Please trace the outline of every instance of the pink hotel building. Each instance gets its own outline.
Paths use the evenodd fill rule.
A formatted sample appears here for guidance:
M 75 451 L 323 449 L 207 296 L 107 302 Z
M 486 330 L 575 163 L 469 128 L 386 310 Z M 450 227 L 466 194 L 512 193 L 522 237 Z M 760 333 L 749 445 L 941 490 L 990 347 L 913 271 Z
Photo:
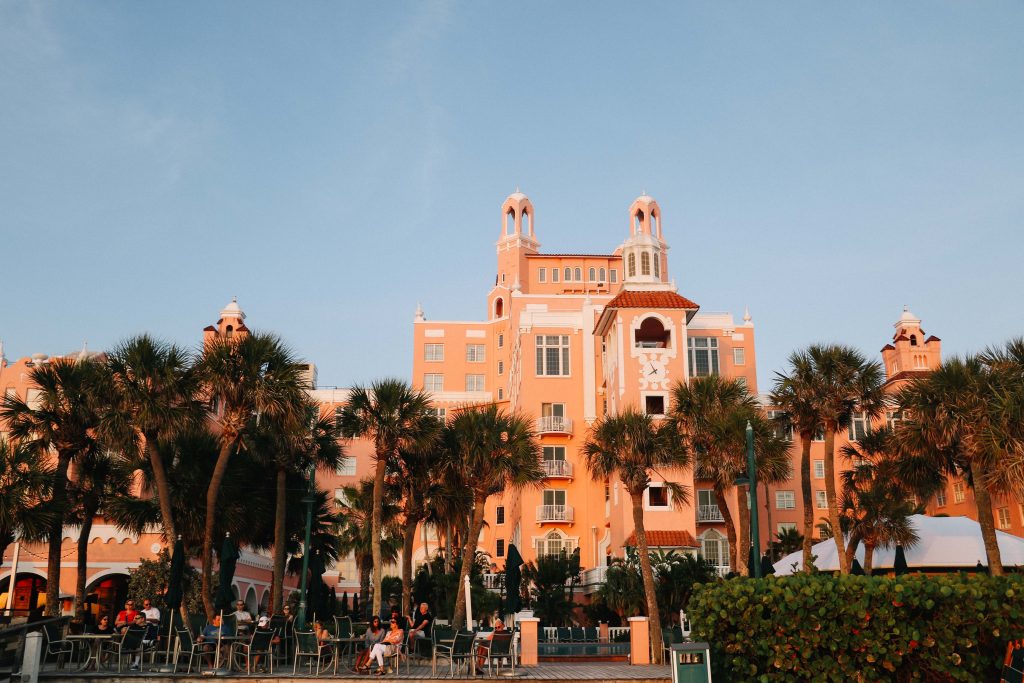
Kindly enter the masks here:
M 606 254 L 542 254 L 535 230 L 535 211 L 528 197 L 517 191 L 502 204 L 495 285 L 487 295 L 486 318 L 479 321 L 432 321 L 418 308 L 414 319 L 413 386 L 430 392 L 439 418 L 461 405 L 493 401 L 535 417 L 546 477 L 541 487 L 490 501 L 480 546 L 500 569 L 509 544 L 515 544 L 527 561 L 541 554 L 580 550 L 584 593 L 592 592 L 603 582 L 605 565 L 635 542 L 628 496 L 618 481 L 593 481 L 579 452 L 591 424 L 600 417 L 632 405 L 657 416 L 669 409 L 671 385 L 691 377 L 714 374 L 741 379 L 757 395 L 754 328 L 749 314 L 738 325 L 731 314 L 700 312 L 697 304 L 677 292 L 669 273 L 660 206 L 649 196 L 638 197 L 629 208 L 626 241 Z M 643 499 L 648 536 L 653 547 L 701 554 L 728 572 L 728 550 L 719 504 L 736 508 L 737 498 L 717 502 L 709 484 L 688 470 L 661 473 L 691 489 L 692 503 L 677 509 L 661 479 L 653 481 Z M 111 609 L 123 599 L 128 571 L 143 558 L 153 558 L 163 545 L 158 533 L 125 535 L 106 520 L 97 519 L 91 537 L 88 591 L 99 594 L 101 609 Z M 925 334 L 919 319 L 905 309 L 881 354 L 890 388 L 941 363 L 941 340 Z M 797 477 L 800 448 L 793 446 L 794 479 L 762 492 L 761 537 L 766 540 L 785 528 L 799 528 L 803 516 Z M 22 544 L 13 605 L 22 610 L 36 604 L 46 582 L 45 544 Z M 267 604 L 270 579 L 270 559 L 243 548 L 234 587 L 252 611 Z M 372 443 L 360 439 L 345 445 L 350 456 L 340 470 L 318 472 L 318 486 L 335 492 L 373 474 Z M 31 401 L 28 373 L 33 364 L 48 360 L 42 353 L 8 363 L 0 345 L 0 389 Z M 962 481 L 954 480 L 928 504 L 928 513 L 974 516 L 973 493 Z M 994 515 L 996 527 L 1024 537 L 1024 507 L 996 495 Z M 204 337 L 246 332 L 245 314 L 234 300 L 204 332 Z M 817 518 L 825 517 L 823 443 L 812 444 L 812 485 Z M 359 590 L 355 561 L 346 557 L 324 576 L 341 593 Z M 327 413 L 344 404 L 349 390 L 316 387 L 316 367 L 310 364 L 311 394 Z M 73 594 L 76 529 L 66 529 L 60 592 Z M 837 450 L 874 426 L 900 417 L 892 410 L 872 423 L 858 415 L 845 438 L 837 439 Z M 437 536 L 428 527 L 414 550 L 416 565 L 438 551 Z M 0 566 L 0 609 L 5 608 L 14 547 L 10 547 Z

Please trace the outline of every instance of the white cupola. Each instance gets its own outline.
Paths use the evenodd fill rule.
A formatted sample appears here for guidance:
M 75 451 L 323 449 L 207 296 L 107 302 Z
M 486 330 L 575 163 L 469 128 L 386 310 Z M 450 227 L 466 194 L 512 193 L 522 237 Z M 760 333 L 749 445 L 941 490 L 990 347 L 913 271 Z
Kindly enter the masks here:
M 645 193 L 633 201 L 630 207 L 630 236 L 622 245 L 624 284 L 626 288 L 637 289 L 661 289 L 672 288 L 667 281 L 667 262 L 665 254 L 667 247 L 663 239 L 660 207 L 652 197 Z

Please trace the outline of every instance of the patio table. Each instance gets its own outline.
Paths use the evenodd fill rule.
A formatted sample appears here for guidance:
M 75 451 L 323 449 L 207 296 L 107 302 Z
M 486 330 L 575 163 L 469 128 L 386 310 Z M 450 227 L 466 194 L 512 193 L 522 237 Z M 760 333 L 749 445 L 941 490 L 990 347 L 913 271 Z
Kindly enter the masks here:
M 114 634 L 70 634 L 65 638 L 73 642 L 78 641 L 84 646 L 88 646 L 89 650 L 88 655 L 84 663 L 79 667 L 79 671 L 87 671 L 92 663 L 95 667 L 96 672 L 100 670 L 100 652 L 102 643 L 111 639 Z
M 350 655 L 354 654 L 358 643 L 364 642 L 364 637 L 358 636 L 343 637 L 338 637 L 332 638 L 328 641 L 333 645 L 335 650 L 334 657 L 334 674 L 337 675 L 338 671 L 338 664 L 343 654 L 343 649 L 345 654 Z

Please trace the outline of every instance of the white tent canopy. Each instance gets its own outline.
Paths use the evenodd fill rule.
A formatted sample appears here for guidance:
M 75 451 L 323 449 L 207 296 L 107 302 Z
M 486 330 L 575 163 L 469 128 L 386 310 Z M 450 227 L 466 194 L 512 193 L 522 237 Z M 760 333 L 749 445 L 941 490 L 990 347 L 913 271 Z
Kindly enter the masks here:
M 976 567 L 979 562 L 984 566 L 988 565 L 979 523 L 967 517 L 934 517 L 923 515 L 914 515 L 910 518 L 914 529 L 920 538 L 918 543 L 904 550 L 908 566 L 912 570 L 970 569 Z M 996 530 L 997 541 L 1004 566 L 1024 566 L 1024 539 Z M 839 571 L 839 563 L 835 544 L 832 538 L 812 545 L 812 554 L 816 556 L 815 565 L 820 571 Z M 788 575 L 803 568 L 802 552 L 796 552 L 784 557 L 774 564 L 777 575 Z M 895 547 L 874 549 L 872 565 L 874 569 L 892 569 L 895 557 Z M 855 555 L 862 565 L 864 560 L 864 546 L 860 544 Z

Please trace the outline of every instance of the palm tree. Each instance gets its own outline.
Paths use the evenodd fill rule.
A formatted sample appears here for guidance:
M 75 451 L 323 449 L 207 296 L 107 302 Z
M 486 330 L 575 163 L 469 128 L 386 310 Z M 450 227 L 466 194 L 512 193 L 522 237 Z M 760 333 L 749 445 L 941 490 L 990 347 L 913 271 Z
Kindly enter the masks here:
M 650 634 L 655 663 L 662 662 L 662 641 L 656 590 L 643 517 L 643 495 L 651 480 L 651 475 L 669 469 L 680 469 L 690 466 L 690 458 L 679 437 L 678 430 L 671 421 L 656 422 L 650 416 L 628 407 L 621 415 L 605 416 L 596 422 L 582 448 L 588 470 L 595 480 L 604 481 L 618 476 L 631 496 L 633 517 L 650 625 Z M 672 482 L 662 474 L 665 485 L 670 490 L 674 504 L 683 506 L 690 498 L 684 486 Z
M 34 452 L 20 444 L 0 438 L 0 490 L 3 494 L 0 498 L 0 558 L 4 555 L 8 546 L 17 538 L 32 540 L 44 538 L 50 526 L 50 515 L 45 504 L 50 495 L 50 487 L 53 482 L 53 468 L 47 461 L 39 459 Z
M 712 375 L 695 378 L 688 383 L 677 382 L 672 391 L 673 398 L 671 416 L 681 434 L 688 439 L 695 461 L 695 478 L 712 480 L 714 492 L 725 522 L 729 546 L 730 566 L 738 573 L 746 573 L 747 553 L 742 551 L 749 546 L 750 510 L 743 502 L 747 499 L 748 485 L 741 486 L 737 494 L 739 531 L 728 505 L 728 496 L 738 475 L 747 471 L 746 442 L 746 424 L 751 424 L 755 432 L 755 458 L 759 481 L 774 485 L 790 478 L 789 442 L 778 437 L 773 424 L 763 417 L 758 403 L 742 382 Z
M 803 556 L 802 565 L 807 573 L 812 570 L 812 546 L 814 534 L 814 510 L 812 496 L 811 467 L 811 444 L 822 429 L 822 418 L 819 407 L 817 381 L 812 362 L 806 352 L 794 352 L 788 357 L 789 370 L 785 373 L 776 373 L 775 382 L 770 398 L 771 403 L 781 411 L 778 420 L 783 429 L 790 427 L 799 437 L 801 449 L 800 469 L 801 499 L 803 514 Z
M 381 587 L 383 576 L 383 558 L 379 540 L 382 534 L 385 479 L 389 467 L 394 467 L 400 450 L 425 451 L 437 436 L 437 420 L 429 411 L 431 398 L 424 392 L 414 390 L 403 380 L 385 379 L 373 382 L 369 388 L 355 386 L 339 417 L 339 425 L 342 435 L 349 438 L 363 437 L 373 441 L 375 458 L 374 494 L 371 523 L 372 530 L 373 588 L 373 614 L 379 614 L 381 609 Z
M 508 412 L 494 404 L 462 408 L 448 423 L 444 431 L 445 451 L 445 465 L 458 471 L 472 493 L 474 505 L 472 519 L 462 547 L 462 561 L 452 624 L 457 627 L 463 623 L 466 615 L 465 593 L 462 589 L 475 559 L 487 501 L 492 496 L 537 485 L 544 480 L 539 443 L 532 429 L 532 420 L 521 414 Z
M 1024 487 L 1024 336 L 1008 341 L 1003 348 L 989 348 L 979 356 L 985 366 L 994 389 L 989 399 L 988 419 L 992 438 L 1001 450 L 1000 465 L 990 474 L 998 490 L 1019 490 Z
M 885 407 L 884 374 L 880 363 L 867 361 L 859 351 L 847 346 L 831 344 L 827 345 L 811 345 L 805 352 L 810 360 L 817 378 L 818 397 L 821 417 L 824 430 L 824 468 L 826 497 L 830 524 L 833 530 L 841 529 L 835 460 L 835 438 L 840 429 L 845 429 L 850 425 L 855 410 L 864 413 L 866 421 L 875 416 Z M 834 533 L 833 537 L 837 548 L 841 574 L 849 574 L 851 568 L 845 550 L 845 541 L 843 533 Z
M 904 417 L 898 424 L 895 434 L 900 455 L 915 456 L 930 464 L 930 469 L 963 478 L 973 489 L 978 519 L 987 555 L 989 570 L 993 575 L 1003 575 L 1003 569 L 995 532 L 991 494 L 1004 491 L 1013 480 L 1000 472 L 1013 449 L 1020 449 L 1020 443 L 1005 439 L 1006 434 L 1000 429 L 1002 418 L 998 412 L 1006 391 L 1013 392 L 1012 381 L 997 364 L 988 365 L 978 356 L 949 359 L 925 377 L 912 379 L 898 394 L 897 400 Z
M 402 583 L 402 605 L 403 613 L 407 613 L 411 610 L 412 574 L 412 558 L 417 530 L 427 517 L 430 509 L 435 506 L 436 499 L 445 494 L 443 483 L 438 480 L 435 475 L 437 456 L 432 452 L 401 450 L 396 462 L 399 471 L 397 479 L 403 520 L 403 544 L 401 573 Z M 438 430 L 442 425 L 438 422 Z
M 208 342 L 197 367 L 203 390 L 213 407 L 209 416 L 216 430 L 219 447 L 216 463 L 208 484 L 205 503 L 205 517 L 201 563 L 204 607 L 210 620 L 214 613 L 211 588 L 212 556 L 218 496 L 230 458 L 252 434 L 261 418 L 285 422 L 302 420 L 308 415 L 305 389 L 308 384 L 298 360 L 276 335 L 254 332 L 250 334 L 228 338 L 215 338 Z
M 852 564 L 858 546 L 862 541 L 865 547 L 863 570 L 870 575 L 875 548 L 899 545 L 910 547 L 919 540 L 909 519 L 916 511 L 916 506 L 911 500 L 912 496 L 930 497 L 944 480 L 939 471 L 929 467 L 930 478 L 916 477 L 912 487 L 902 475 L 908 464 L 897 457 L 892 447 L 892 432 L 888 429 L 879 429 L 863 436 L 860 441 L 848 444 L 841 451 L 843 457 L 854 462 L 853 467 L 842 472 L 841 527 L 849 539 L 846 549 L 847 561 Z
M 30 451 L 39 459 L 48 459 L 55 450 L 58 459 L 53 474 L 49 507 L 52 516 L 48 532 L 47 593 L 46 614 L 50 616 L 59 616 L 60 563 L 64 521 L 67 513 L 67 491 L 69 466 L 76 457 L 95 447 L 95 433 L 101 410 L 98 397 L 110 396 L 112 392 L 102 364 L 90 359 L 57 358 L 47 363 L 37 363 L 30 372 L 31 384 L 38 392 L 32 405 L 11 394 L 4 398 L 0 419 L 8 423 L 11 438 Z
M 338 530 L 339 550 L 343 555 L 352 555 L 358 569 L 360 581 L 360 599 L 364 609 L 368 606 L 370 580 L 373 567 L 372 551 L 373 541 L 371 520 L 373 515 L 374 483 L 372 479 L 364 479 L 357 487 L 351 486 L 342 488 L 343 496 L 336 502 L 341 520 Z M 399 551 L 402 546 L 401 529 L 398 521 L 400 511 L 397 505 L 390 502 L 390 495 L 381 508 L 382 532 L 380 546 L 381 557 L 385 563 L 392 563 L 397 559 Z
M 775 540 L 771 541 L 769 545 L 770 553 L 773 560 L 777 562 L 781 558 L 802 548 L 803 544 L 803 535 L 793 527 L 787 527 L 777 532 Z
M 152 469 L 154 486 L 159 504 L 165 539 L 171 545 L 177 535 L 174 522 L 173 510 L 166 470 L 157 442 L 197 424 L 202 416 L 201 404 L 196 400 L 197 378 L 190 354 L 178 347 L 143 334 L 129 339 L 116 348 L 106 360 L 117 389 L 118 402 L 104 417 L 102 428 L 107 434 L 123 443 L 140 444 Z

